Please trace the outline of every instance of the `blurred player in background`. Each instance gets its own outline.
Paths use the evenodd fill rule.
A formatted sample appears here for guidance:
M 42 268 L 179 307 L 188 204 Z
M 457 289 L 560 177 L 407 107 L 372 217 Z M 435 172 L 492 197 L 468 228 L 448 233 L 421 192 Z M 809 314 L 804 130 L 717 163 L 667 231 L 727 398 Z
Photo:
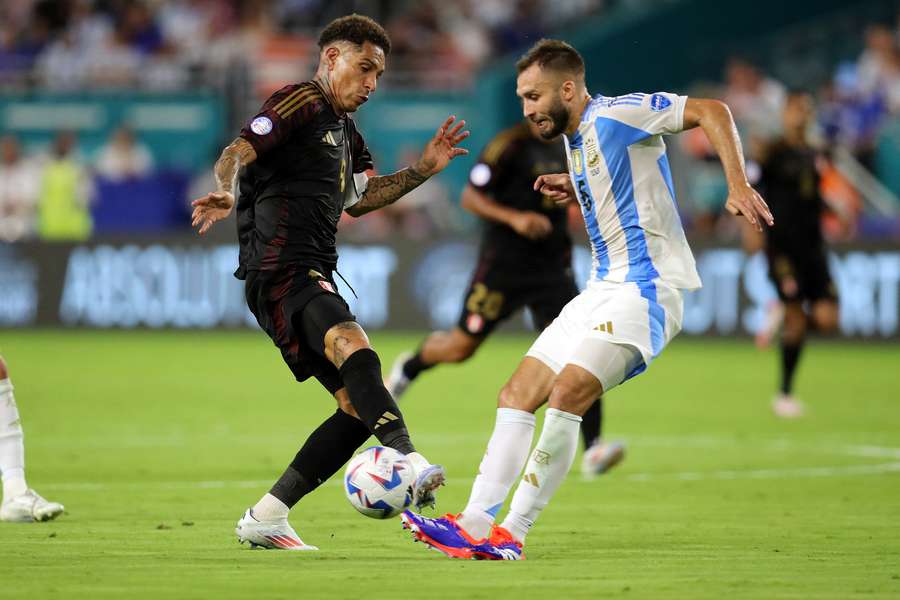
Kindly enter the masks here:
M 0 520 L 10 522 L 21 522 L 44 521 L 53 519 L 62 513 L 64 509 L 62 504 L 48 501 L 29 488 L 25 479 L 24 462 L 24 438 L 9 372 L 5 361 L 0 356 L 0 476 L 2 476 L 2 504 L 0 504 Z
M 827 207 L 820 192 L 819 164 L 824 160 L 808 140 L 808 129 L 814 114 L 812 98 L 806 93 L 793 93 L 788 96 L 782 117 L 783 134 L 762 148 L 758 159 L 760 170 L 759 188 L 765 196 L 775 218 L 775 225 L 765 231 L 765 235 L 745 227 L 745 246 L 752 250 L 764 246 L 769 266 L 769 276 L 777 291 L 781 304 L 773 306 L 758 342 L 765 346 L 781 325 L 781 388 L 773 403 L 773 409 L 778 416 L 789 418 L 802 416 L 805 407 L 792 394 L 795 374 L 808 329 L 826 333 L 835 331 L 838 321 L 837 293 L 830 274 L 821 222 Z
M 355 217 L 391 204 L 446 167 L 453 158 L 467 153 L 457 145 L 468 135 L 452 116 L 439 128 L 415 164 L 391 175 L 368 178 L 365 172 L 374 166 L 366 144 L 349 115 L 367 102 L 384 70 L 391 43 L 382 27 L 367 17 L 353 15 L 336 19 L 323 29 L 319 39 L 319 64 L 314 80 L 284 87 L 269 98 L 259 112 L 223 152 L 215 167 L 218 190 L 194 201 L 193 223 L 201 234 L 230 213 L 235 203 L 235 180 L 242 169 L 237 217 L 240 252 L 237 278 L 245 280 L 245 298 L 263 330 L 270 336 L 298 381 L 314 376 L 337 399 L 338 411 L 313 432 L 279 480 L 239 521 L 236 530 L 239 540 L 264 547 L 297 550 L 316 549 L 304 543 L 288 523 L 288 512 L 298 501 L 334 474 L 370 435 L 407 456 L 416 474 L 412 491 L 416 507 L 434 503 L 434 490 L 445 481 L 443 467 L 431 464 L 414 448 L 402 415 L 383 382 L 379 357 L 335 286 L 337 224 L 344 210 Z
M 402 353 L 396 360 L 387 381 L 388 390 L 398 400 L 421 373 L 439 364 L 464 362 L 470 358 L 497 326 L 521 308 L 527 307 L 538 330 L 546 328 L 578 291 L 572 272 L 572 242 L 567 229 L 567 208 L 532 188 L 538 175 L 565 171 L 565 149 L 561 139 L 543 140 L 534 122 L 524 121 L 498 134 L 485 148 L 470 173 L 469 182 L 462 192 L 462 207 L 485 220 L 478 261 L 457 326 L 450 331 L 438 331 L 430 334 L 415 353 Z M 603 473 L 622 460 L 625 447 L 620 443 L 601 444 L 602 399 L 598 399 L 584 415 L 581 426 L 585 450 L 581 472 L 587 476 Z
M 401 517 L 416 538 L 452 557 L 521 560 L 526 536 L 568 472 L 575 455 L 581 418 L 600 394 L 643 372 L 681 328 L 684 290 L 696 289 L 702 285 L 675 206 L 671 174 L 662 136 L 701 126 L 721 159 L 730 191 L 725 207 L 734 215 L 742 215 L 759 230 L 773 219 L 765 203 L 747 181 L 741 144 L 730 111 L 722 102 L 661 93 L 635 93 L 617 97 L 591 96 L 586 89 L 584 60 L 572 46 L 558 40 L 540 40 L 518 63 L 517 94 L 522 100 L 525 117 L 535 123 L 546 140 L 565 133 L 569 173 L 539 176 L 534 188 L 554 198 L 578 200 L 593 250 L 593 269 L 587 289 L 574 298 L 536 340 L 499 395 L 497 418 L 465 511 L 433 520 L 407 511 Z M 502 526 L 494 524 L 496 513 L 525 468 Z M 535 425 L 535 410 L 548 403 L 539 440 L 530 452 Z

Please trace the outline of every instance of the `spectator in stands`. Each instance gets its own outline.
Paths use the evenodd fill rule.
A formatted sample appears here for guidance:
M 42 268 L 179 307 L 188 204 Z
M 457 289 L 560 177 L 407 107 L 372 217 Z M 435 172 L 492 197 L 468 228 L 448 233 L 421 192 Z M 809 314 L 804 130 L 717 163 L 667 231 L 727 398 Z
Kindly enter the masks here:
M 87 170 L 77 156 L 76 137 L 72 132 L 60 132 L 55 139 L 41 175 L 41 187 L 38 216 L 38 231 L 41 238 L 47 240 L 84 240 L 90 237 L 92 229 L 92 221 L 88 210 L 89 198 L 89 176 Z
M 23 157 L 18 139 L 10 134 L 0 138 L 0 241 L 11 243 L 34 235 L 36 209 L 40 186 L 40 173 L 33 161 Z
M 148 148 L 137 140 L 133 131 L 127 126 L 122 126 L 113 132 L 109 140 L 99 151 L 95 167 L 97 174 L 112 181 L 120 181 L 145 177 L 153 170 L 153 158 Z
M 87 81 L 88 69 L 87 57 L 89 56 L 77 43 L 77 33 L 71 29 L 64 32 L 43 52 L 38 60 L 37 69 L 38 80 L 41 86 L 49 90 L 58 91 L 78 90 L 84 87 Z
M 780 133 L 781 116 L 786 97 L 785 87 L 779 82 L 761 73 L 759 69 L 744 59 L 735 57 L 729 60 L 726 69 L 726 88 L 723 99 L 730 107 L 737 125 L 750 140 L 752 146 L 766 141 Z

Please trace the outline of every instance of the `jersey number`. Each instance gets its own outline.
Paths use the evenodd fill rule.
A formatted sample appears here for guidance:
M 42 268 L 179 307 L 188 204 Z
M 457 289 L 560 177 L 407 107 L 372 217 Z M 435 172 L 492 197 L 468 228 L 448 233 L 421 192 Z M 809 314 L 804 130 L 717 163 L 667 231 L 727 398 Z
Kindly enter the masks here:
M 504 302 L 504 297 L 501 292 L 491 291 L 482 283 L 476 283 L 466 302 L 466 308 L 468 312 L 480 314 L 489 320 L 495 320 L 498 318 Z

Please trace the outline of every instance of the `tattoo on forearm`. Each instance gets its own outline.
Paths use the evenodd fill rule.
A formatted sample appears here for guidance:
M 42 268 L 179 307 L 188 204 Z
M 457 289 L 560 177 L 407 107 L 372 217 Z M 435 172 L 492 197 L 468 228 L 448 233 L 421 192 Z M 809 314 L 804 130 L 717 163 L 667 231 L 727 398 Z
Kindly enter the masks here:
M 231 151 L 229 146 L 223 153 L 215 165 L 214 171 L 218 190 L 233 193 L 236 177 L 240 167 L 240 161 L 239 156 L 235 151 Z
M 252 161 L 255 156 L 255 152 L 250 144 L 245 140 L 238 138 L 224 149 L 214 168 L 214 172 L 218 190 L 233 193 L 234 191 L 238 172 L 242 166 Z
M 417 172 L 411 166 L 390 175 L 373 177 L 368 182 L 368 187 L 358 203 L 353 208 L 352 214 L 363 214 L 391 204 L 426 181 L 428 177 Z

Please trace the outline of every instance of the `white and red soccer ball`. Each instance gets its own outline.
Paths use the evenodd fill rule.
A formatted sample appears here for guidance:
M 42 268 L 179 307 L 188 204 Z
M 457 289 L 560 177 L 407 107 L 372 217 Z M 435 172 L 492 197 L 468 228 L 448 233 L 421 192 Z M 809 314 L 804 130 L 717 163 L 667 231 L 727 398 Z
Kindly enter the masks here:
M 353 507 L 362 514 L 377 519 L 386 519 L 397 515 L 410 506 L 412 502 L 412 484 L 414 480 L 413 468 L 405 456 L 396 450 L 386 447 L 376 446 L 368 448 L 356 456 L 348 463 L 344 477 L 344 486 L 347 497 Z

